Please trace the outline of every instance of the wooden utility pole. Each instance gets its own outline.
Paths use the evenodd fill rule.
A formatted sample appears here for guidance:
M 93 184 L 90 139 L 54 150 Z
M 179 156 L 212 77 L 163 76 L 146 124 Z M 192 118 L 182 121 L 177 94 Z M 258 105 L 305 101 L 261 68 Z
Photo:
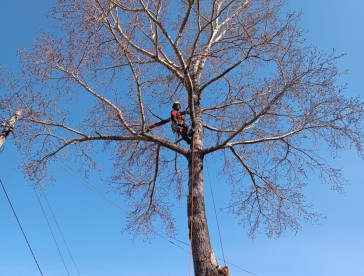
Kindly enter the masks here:
M 0 150 L 2 146 L 6 139 L 13 130 L 14 127 L 16 123 L 19 119 L 22 113 L 22 112 L 21 108 L 20 110 L 17 110 L 13 116 L 12 115 L 9 121 L 4 123 L 2 132 L 0 134 Z

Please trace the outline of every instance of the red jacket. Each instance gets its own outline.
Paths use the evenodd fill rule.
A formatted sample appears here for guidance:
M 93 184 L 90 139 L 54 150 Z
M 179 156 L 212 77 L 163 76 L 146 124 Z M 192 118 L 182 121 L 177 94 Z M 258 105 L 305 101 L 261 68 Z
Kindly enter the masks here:
M 185 119 L 182 116 L 180 112 L 176 110 L 172 110 L 171 113 L 171 119 L 172 123 L 176 123 L 180 125 L 183 125 L 185 123 Z

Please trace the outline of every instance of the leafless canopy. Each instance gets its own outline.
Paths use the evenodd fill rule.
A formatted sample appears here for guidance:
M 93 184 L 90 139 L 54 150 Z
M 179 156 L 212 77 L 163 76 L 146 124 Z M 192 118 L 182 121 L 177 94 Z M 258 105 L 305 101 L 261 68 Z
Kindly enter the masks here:
M 316 215 L 305 202 L 302 190 L 313 171 L 334 188 L 340 189 L 342 184 L 340 171 L 332 168 L 320 157 L 319 144 L 325 145 L 334 153 L 351 143 L 361 154 L 363 135 L 359 125 L 363 115 L 363 104 L 356 99 L 344 98 L 342 87 L 337 85 L 338 72 L 335 53 L 324 53 L 307 44 L 302 37 L 302 31 L 296 26 L 301 14 L 295 12 L 282 16 L 282 1 L 275 0 L 59 0 L 51 14 L 59 21 L 59 28 L 52 34 L 40 34 L 32 50 L 20 50 L 23 66 L 22 85 L 14 88 L 19 95 L 17 103 L 25 112 L 18 137 L 29 158 L 27 172 L 31 178 L 40 182 L 47 177 L 47 165 L 58 158 L 73 159 L 85 171 L 96 165 L 94 159 L 98 150 L 103 149 L 115 163 L 110 180 L 121 194 L 130 201 L 131 218 L 137 231 L 148 232 L 154 220 L 161 219 L 169 229 L 173 229 L 170 208 L 174 198 L 184 194 L 183 179 L 175 163 L 175 153 L 188 157 L 191 151 L 183 144 L 176 144 L 168 123 L 169 111 L 174 100 L 178 99 L 188 109 L 193 127 L 204 129 L 196 138 L 196 148 L 202 159 L 207 153 L 223 157 L 221 173 L 231 180 L 234 193 L 229 207 L 250 227 L 251 233 L 262 227 L 270 235 L 279 236 L 286 227 L 299 228 L 300 217 L 308 220 L 315 219 Z

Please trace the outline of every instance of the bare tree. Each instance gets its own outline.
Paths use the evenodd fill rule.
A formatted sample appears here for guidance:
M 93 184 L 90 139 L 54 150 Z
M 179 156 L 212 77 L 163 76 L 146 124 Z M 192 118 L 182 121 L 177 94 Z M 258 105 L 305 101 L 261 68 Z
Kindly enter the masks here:
M 363 117 L 363 104 L 357 100 L 343 97 L 343 87 L 336 85 L 340 73 L 336 67 L 336 53 L 325 53 L 306 43 L 297 25 L 301 13 L 291 12 L 283 16 L 283 2 L 278 0 L 183 0 L 179 1 L 141 0 L 59 0 L 52 12 L 60 25 L 54 34 L 41 33 L 31 51 L 21 50 L 24 87 L 16 90 L 20 97 L 17 104 L 24 108 L 19 135 L 29 158 L 26 169 L 30 177 L 39 183 L 48 177 L 47 165 L 58 158 L 73 160 L 86 171 L 95 166 L 94 151 L 102 148 L 114 161 L 114 170 L 110 180 L 116 189 L 130 201 L 130 220 L 128 228 L 144 234 L 151 233 L 153 222 L 162 221 L 170 232 L 174 229 L 170 206 L 174 198 L 181 198 L 184 194 L 184 173 L 180 173 L 175 163 L 175 153 L 185 157 L 188 174 L 188 197 L 187 210 L 194 264 L 195 275 L 219 275 L 228 273 L 217 262 L 211 247 L 205 211 L 203 171 L 203 158 L 210 153 L 223 160 L 221 171 L 232 184 L 233 190 L 230 208 L 249 229 L 251 236 L 258 230 L 264 230 L 269 236 L 278 236 L 287 228 L 299 230 L 302 219 L 312 221 L 318 216 L 305 201 L 302 189 L 309 180 L 309 174 L 316 173 L 335 189 L 341 189 L 343 180 L 339 170 L 332 168 L 320 155 L 316 147 L 324 142 L 333 153 L 351 144 L 362 154 L 362 133 L 360 123 Z M 168 123 L 171 105 L 176 98 L 185 103 L 195 132 L 191 149 L 182 142 L 177 144 Z

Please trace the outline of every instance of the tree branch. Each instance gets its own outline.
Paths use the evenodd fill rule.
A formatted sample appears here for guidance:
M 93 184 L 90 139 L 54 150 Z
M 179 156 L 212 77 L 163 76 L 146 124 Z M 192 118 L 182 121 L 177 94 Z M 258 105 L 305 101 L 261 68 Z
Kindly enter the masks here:
M 154 176 L 152 182 L 153 183 L 152 190 L 151 189 L 149 204 L 147 213 L 152 205 L 153 197 L 155 189 L 157 177 L 158 175 L 159 165 L 159 161 L 160 145 L 158 145 L 157 148 L 156 152 L 155 169 Z
M 287 85 L 265 106 L 267 107 L 264 108 L 250 120 L 242 125 L 242 126 L 223 142 L 221 144 L 217 145 L 205 150 L 205 154 L 210 153 L 219 149 L 223 148 L 235 137 L 249 126 L 256 122 L 267 113 L 270 109 L 284 94 L 288 89 Z
M 200 91 L 204 91 L 203 90 L 214 82 L 218 80 L 223 77 L 231 71 L 237 67 L 243 62 L 249 58 L 249 55 L 253 47 L 250 47 L 245 57 L 234 64 L 230 67 L 228 68 L 220 74 L 215 77 L 212 79 L 208 81 L 201 87 Z

